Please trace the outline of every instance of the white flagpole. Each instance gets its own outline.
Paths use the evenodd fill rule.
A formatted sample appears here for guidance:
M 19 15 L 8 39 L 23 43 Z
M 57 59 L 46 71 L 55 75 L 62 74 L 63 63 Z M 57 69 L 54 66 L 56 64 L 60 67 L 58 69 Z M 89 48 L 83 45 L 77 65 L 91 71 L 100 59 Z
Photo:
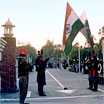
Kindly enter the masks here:
M 103 59 L 103 78 L 104 76 L 104 38 L 103 36 L 101 40 L 103 41 L 101 41 L 102 45 L 102 49 Z
M 102 72 L 103 79 L 104 77 L 104 37 L 102 37 L 100 41 L 102 46 L 102 50 L 103 58 L 103 74 Z
M 80 72 L 80 45 L 78 48 L 78 52 L 79 62 L 79 74 Z

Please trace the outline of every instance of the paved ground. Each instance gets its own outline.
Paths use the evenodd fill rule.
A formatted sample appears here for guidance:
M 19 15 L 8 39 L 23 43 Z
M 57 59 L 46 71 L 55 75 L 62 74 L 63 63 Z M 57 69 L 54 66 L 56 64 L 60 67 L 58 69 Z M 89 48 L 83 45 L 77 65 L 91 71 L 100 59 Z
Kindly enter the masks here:
M 99 85 L 99 91 L 97 92 L 95 92 L 88 90 L 88 84 L 87 75 L 79 73 L 75 73 L 64 70 L 56 69 L 47 69 L 46 74 L 47 85 L 46 85 L 44 89 L 45 91 L 47 96 L 43 97 L 38 96 L 37 88 L 36 77 L 36 72 L 30 72 L 29 77 L 30 75 L 29 83 L 29 87 L 27 96 L 26 101 L 27 102 L 29 102 L 31 104 L 64 104 L 104 104 L 104 85 Z M 0 98 L 1 104 L 20 104 L 18 103 L 19 99 L 19 93 L 17 92 L 18 93 L 6 94 L 1 94 Z M 64 88 L 69 88 L 66 90 L 64 90 Z

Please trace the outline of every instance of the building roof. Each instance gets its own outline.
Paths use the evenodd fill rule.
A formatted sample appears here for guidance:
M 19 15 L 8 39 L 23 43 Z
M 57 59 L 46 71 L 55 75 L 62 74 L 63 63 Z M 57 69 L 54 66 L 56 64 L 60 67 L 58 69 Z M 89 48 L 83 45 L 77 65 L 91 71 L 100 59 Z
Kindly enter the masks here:
M 1 26 L 8 26 L 15 27 L 15 25 L 13 25 L 9 18 L 8 19 L 5 23 L 5 24 Z

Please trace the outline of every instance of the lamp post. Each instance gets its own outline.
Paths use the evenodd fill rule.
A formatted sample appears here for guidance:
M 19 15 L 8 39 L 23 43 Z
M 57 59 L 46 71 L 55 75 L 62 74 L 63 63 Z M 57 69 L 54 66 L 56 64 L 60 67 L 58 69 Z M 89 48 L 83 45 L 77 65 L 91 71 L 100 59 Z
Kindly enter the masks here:
M 78 52 L 79 64 L 79 74 L 81 72 L 80 65 L 81 65 L 80 58 L 80 44 L 78 48 Z

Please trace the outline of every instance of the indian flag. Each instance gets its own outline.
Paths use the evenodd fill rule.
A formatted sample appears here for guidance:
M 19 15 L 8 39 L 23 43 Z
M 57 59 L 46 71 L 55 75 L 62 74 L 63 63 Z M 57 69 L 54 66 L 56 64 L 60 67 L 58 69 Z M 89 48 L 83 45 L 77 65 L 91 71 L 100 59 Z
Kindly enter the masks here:
M 69 4 L 68 2 L 67 5 L 66 11 L 65 22 L 64 26 L 63 41 L 63 45 L 65 46 L 64 51 L 66 55 L 70 55 L 69 54 L 72 48 L 72 43 L 74 39 L 77 34 L 81 29 L 81 27 L 82 29 L 84 25 L 83 24 L 80 20 L 76 13 L 74 11 Z
M 93 47 L 94 44 L 93 39 L 93 35 L 92 37 L 89 25 L 88 20 L 86 20 L 84 26 L 85 27 L 81 29 L 81 32 L 86 38 L 91 47 Z
M 85 37 L 90 45 L 92 48 L 94 43 L 93 40 L 93 36 L 92 38 L 91 33 L 89 25 L 85 12 L 83 12 L 80 18 L 81 21 L 83 22 L 84 26 L 80 31 Z

